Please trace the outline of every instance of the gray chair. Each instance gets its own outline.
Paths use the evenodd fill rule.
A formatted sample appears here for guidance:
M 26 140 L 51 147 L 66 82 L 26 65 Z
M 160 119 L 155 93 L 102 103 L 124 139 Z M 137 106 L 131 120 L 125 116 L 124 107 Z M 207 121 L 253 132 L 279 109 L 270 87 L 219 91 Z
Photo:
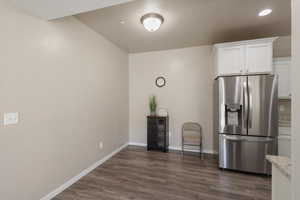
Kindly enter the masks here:
M 197 150 L 199 149 L 201 159 L 202 157 L 202 139 L 203 141 L 202 134 L 202 129 L 200 124 L 193 122 L 186 122 L 188 123 L 184 123 L 182 127 L 182 154 L 184 154 L 184 151 L 187 150 Z

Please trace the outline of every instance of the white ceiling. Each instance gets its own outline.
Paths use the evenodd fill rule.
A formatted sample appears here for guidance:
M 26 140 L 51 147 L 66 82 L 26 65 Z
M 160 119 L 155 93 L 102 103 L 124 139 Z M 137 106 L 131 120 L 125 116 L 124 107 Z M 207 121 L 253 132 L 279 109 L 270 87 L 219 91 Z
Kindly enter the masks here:
M 202 45 L 209 45 L 220 42 L 233 41 L 275 36 L 286 36 L 291 34 L 291 0 L 137 0 L 126 3 L 89 12 L 77 15 L 78 19 L 126 51 L 132 53 L 179 48 Z M 140 23 L 140 17 L 149 12 L 158 12 L 164 16 L 165 21 L 161 28 L 157 32 L 151 33 L 146 31 Z M 267 7 L 274 9 L 271 15 L 263 17 L 258 17 L 258 12 Z M 282 41 L 289 45 L 287 38 Z M 120 21 L 126 22 L 122 25 Z
M 34 15 L 42 18 L 48 20 L 55 19 L 80 13 L 89 11 L 119 4 L 131 1 L 132 0 L 12 0 L 17 6 Z

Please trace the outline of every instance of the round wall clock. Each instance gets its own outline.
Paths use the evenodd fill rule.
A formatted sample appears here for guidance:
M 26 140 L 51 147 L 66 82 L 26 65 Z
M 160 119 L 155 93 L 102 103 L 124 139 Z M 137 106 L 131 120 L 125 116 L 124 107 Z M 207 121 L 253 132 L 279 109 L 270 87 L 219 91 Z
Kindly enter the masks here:
M 164 87 L 166 85 L 166 81 L 164 77 L 161 76 L 156 78 L 156 82 L 155 82 L 157 87 Z

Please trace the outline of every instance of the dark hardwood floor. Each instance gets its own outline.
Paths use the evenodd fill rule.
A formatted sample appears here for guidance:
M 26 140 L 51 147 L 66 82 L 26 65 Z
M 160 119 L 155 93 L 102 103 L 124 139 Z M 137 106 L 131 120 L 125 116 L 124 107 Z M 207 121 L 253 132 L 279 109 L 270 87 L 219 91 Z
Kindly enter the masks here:
M 148 152 L 143 148 L 130 146 L 125 149 L 57 196 L 53 200 L 271 200 L 271 178 L 262 176 L 246 174 L 228 171 L 223 171 L 218 169 L 216 160 L 209 155 L 203 160 L 196 156 L 192 155 L 185 155 L 183 158 L 180 153 L 174 152 L 169 153 L 153 152 Z

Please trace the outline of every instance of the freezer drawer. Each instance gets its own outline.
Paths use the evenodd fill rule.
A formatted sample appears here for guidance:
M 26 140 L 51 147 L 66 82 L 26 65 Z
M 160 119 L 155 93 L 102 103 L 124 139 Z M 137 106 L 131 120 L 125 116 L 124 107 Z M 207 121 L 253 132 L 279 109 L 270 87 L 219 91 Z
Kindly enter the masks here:
M 265 156 L 268 155 L 277 155 L 277 140 L 273 138 L 255 137 L 247 136 L 243 136 L 229 135 L 219 134 L 219 166 L 220 168 L 236 170 L 247 172 L 266 174 L 271 174 L 271 165 L 266 161 Z

